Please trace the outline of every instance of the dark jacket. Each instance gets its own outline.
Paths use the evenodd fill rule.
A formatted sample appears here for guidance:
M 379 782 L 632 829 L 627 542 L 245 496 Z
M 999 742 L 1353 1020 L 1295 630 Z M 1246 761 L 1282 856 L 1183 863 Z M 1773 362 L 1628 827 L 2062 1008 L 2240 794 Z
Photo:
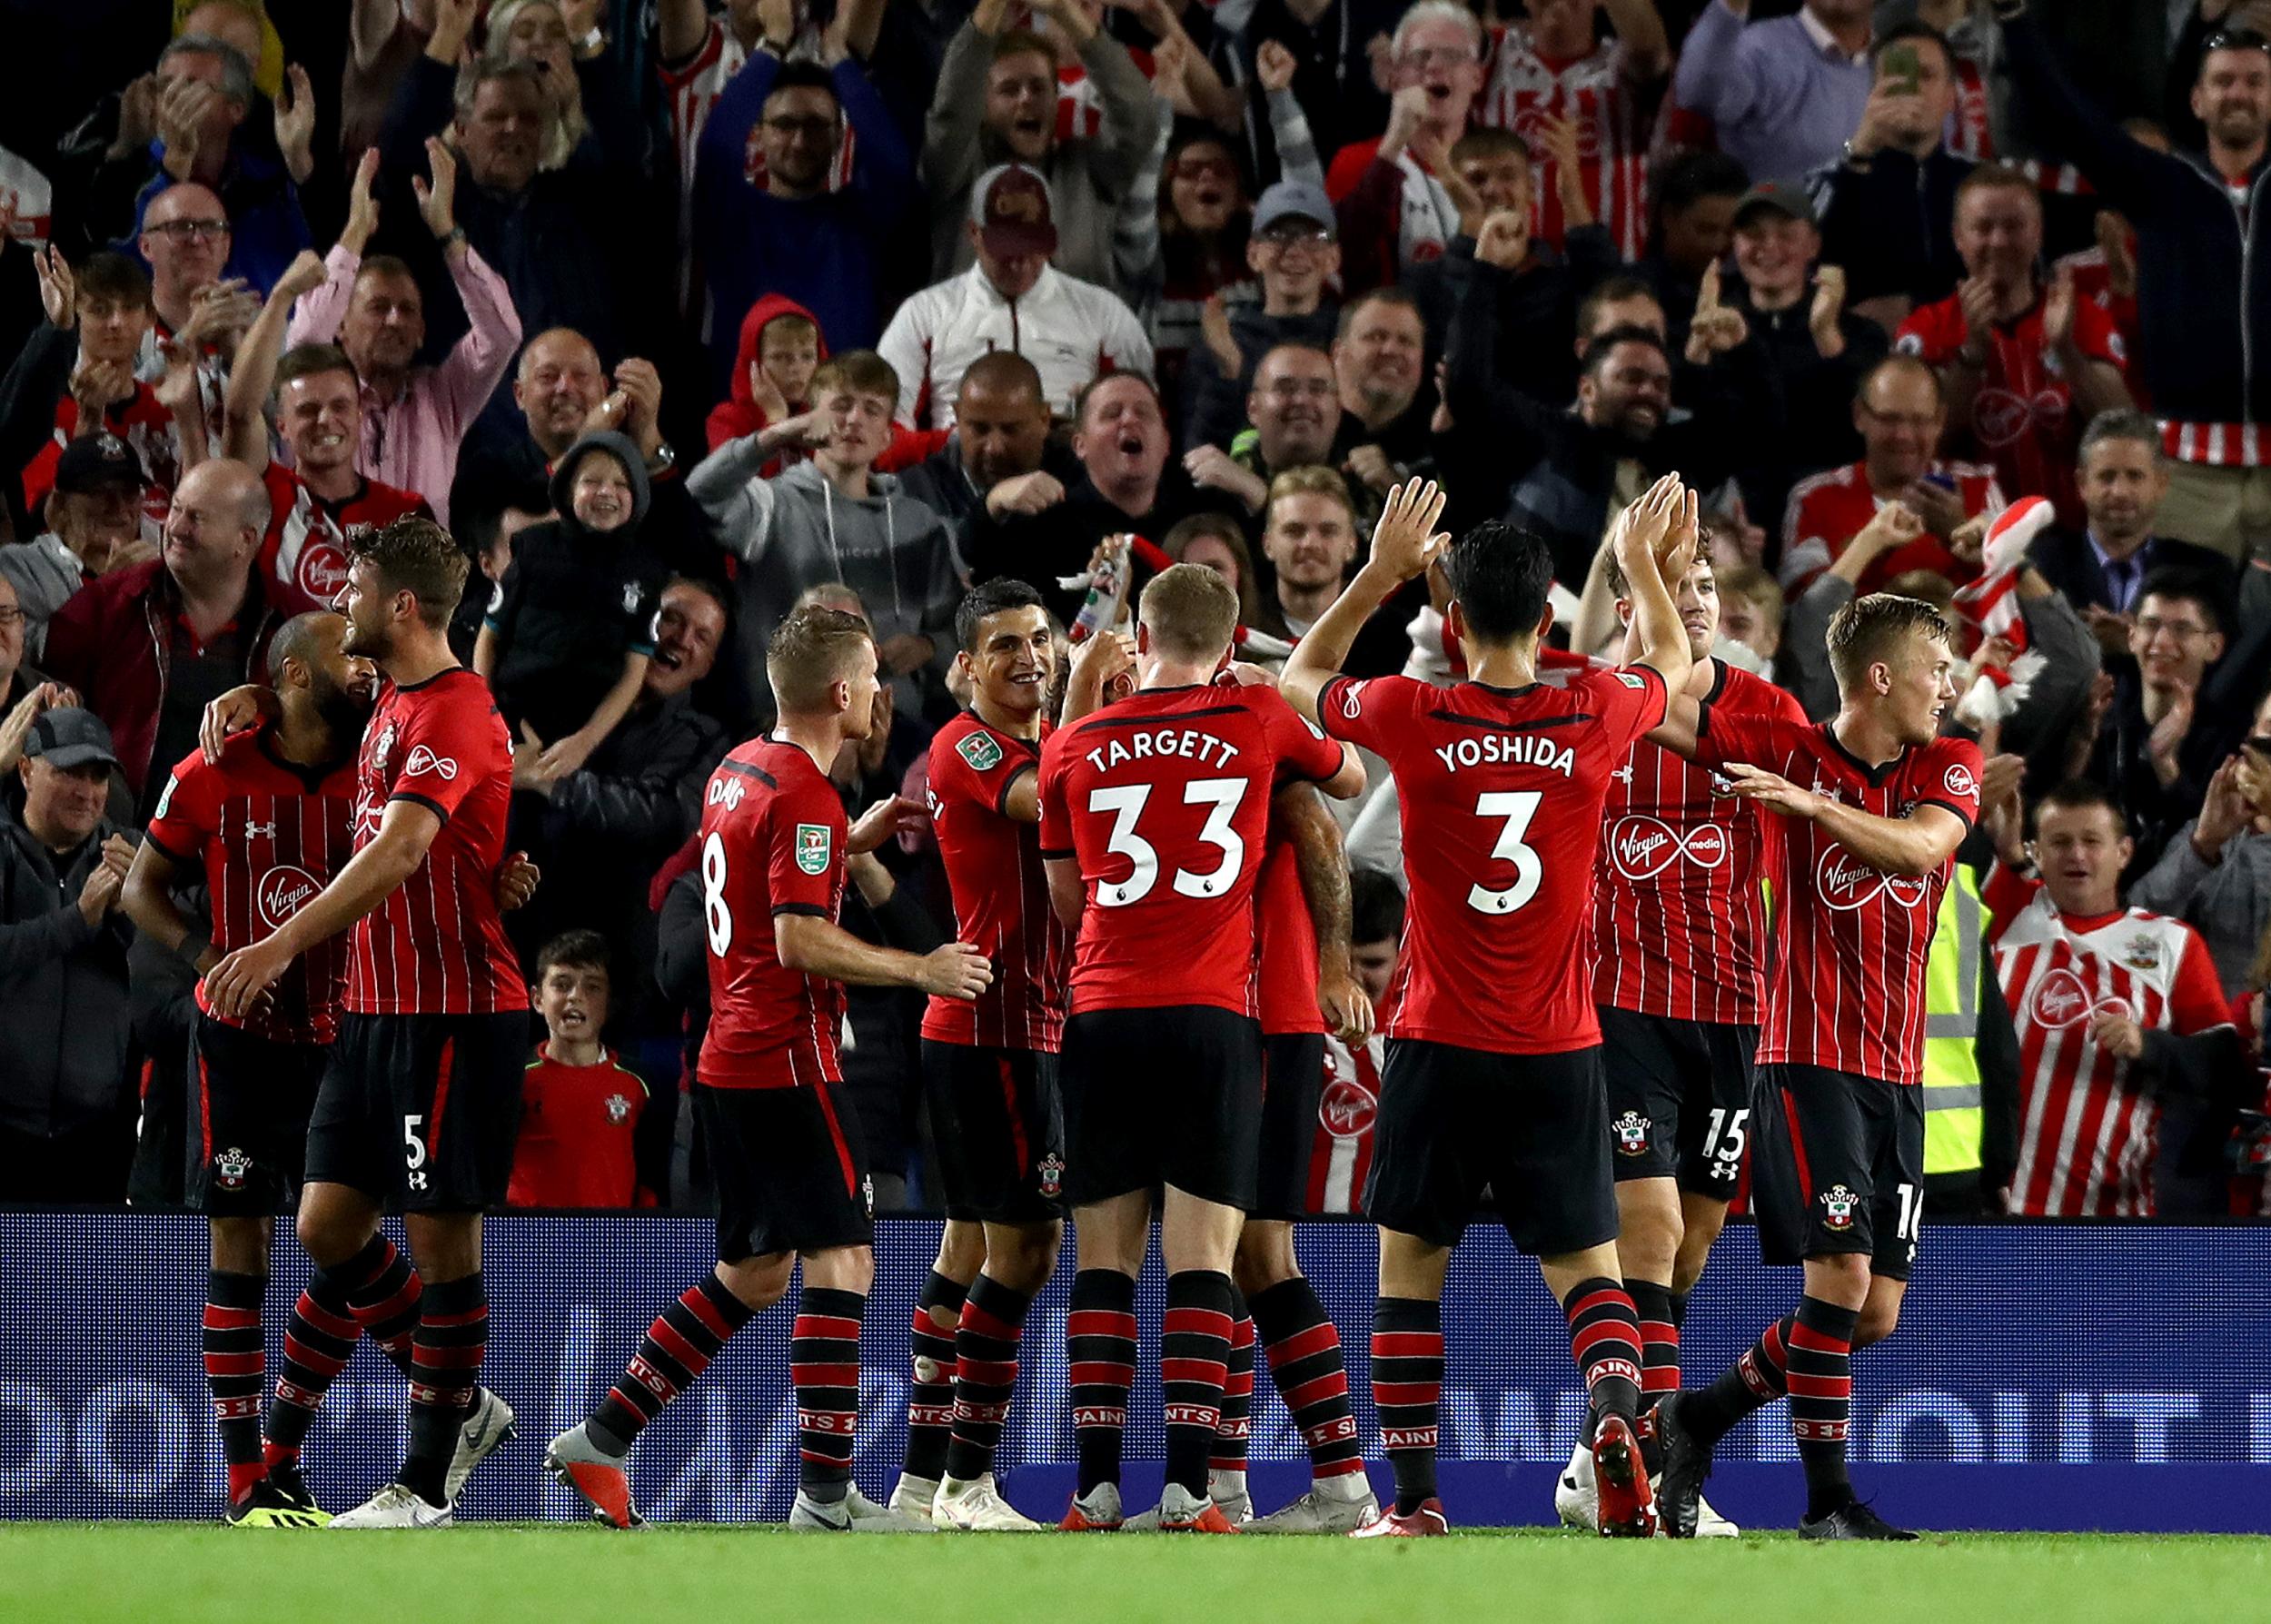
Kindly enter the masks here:
M 1086 591 L 1060 588 L 1058 579 L 1084 573 L 1096 545 L 1108 535 L 1131 531 L 1156 543 L 1184 517 L 1232 505 L 1218 493 L 1199 491 L 1172 459 L 1164 470 L 1151 510 L 1141 515 L 1128 514 L 1099 493 L 1084 470 L 1063 501 L 1039 513 L 997 520 L 981 510 L 969 537 L 967 560 L 973 585 L 1005 576 L 1023 579 L 1038 590 L 1048 607 L 1067 627 L 1077 617 Z M 1138 565 L 1130 590 L 1130 604 L 1150 573 Z
M 1619 268 L 1614 245 L 1604 227 L 1576 227 L 1566 233 L 1566 250 L 1558 253 L 1543 242 L 1533 242 L 1529 258 L 1518 272 L 1507 273 L 1474 259 L 1474 240 L 1463 233 L 1453 241 L 1442 258 L 1413 267 L 1402 281 L 1418 302 L 1425 323 L 1430 362 L 1443 352 L 1470 281 L 1479 271 L 1490 272 L 1499 289 L 1499 352 L 1495 361 L 1501 376 L 1541 400 L 1558 402 L 1571 399 L 1577 380 L 1575 338 L 1577 308 L 1595 283 Z
M 1952 240 L 1955 191 L 1975 164 L 1942 146 L 1921 161 L 1888 148 L 1872 154 L 1864 164 L 1849 160 L 1815 172 L 1807 182 L 1820 221 L 1822 262 L 1840 266 L 1848 275 L 1848 303 L 1905 293 L 1919 307 L 1948 297 L 1967 272 Z
M 984 515 L 986 492 L 971 477 L 963 460 L 957 435 L 950 435 L 943 447 L 921 461 L 898 471 L 901 493 L 941 516 L 949 529 L 957 574 L 967 579 L 972 532 Z M 1082 479 L 1083 468 L 1064 442 L 1053 437 L 1044 444 L 1040 471 L 1050 473 L 1069 490 Z
M 1269 317 L 1257 302 L 1233 305 L 1228 312 L 1232 335 L 1243 359 L 1238 377 L 1225 375 L 1212 352 L 1205 343 L 1192 345 L 1185 362 L 1178 412 L 1181 431 L 1177 443 L 1186 450 L 1205 443 L 1226 447 L 1247 418 L 1246 401 L 1258 363 L 1270 350 L 1288 342 L 1310 345 L 1329 352 L 1337 329 L 1340 308 L 1328 302 L 1308 315 Z
M 2140 341 L 2136 362 L 2157 417 L 2181 423 L 2220 424 L 2271 422 L 2271 159 L 2258 162 L 2248 177 L 2248 206 L 2237 206 L 2205 156 L 2196 153 L 2160 153 L 2139 144 L 2076 88 L 2028 15 L 2003 25 L 2012 74 L 2026 96 L 2030 118 L 2046 141 L 2072 158 L 2097 190 L 2103 203 L 2123 213 L 2137 230 Z
M 652 872 L 698 826 L 704 787 L 726 749 L 725 728 L 680 695 L 659 701 L 641 699 L 583 768 L 558 781 L 543 820 L 548 844 L 559 851 L 571 842 L 587 843 L 645 874 Z
M 1737 283 L 1726 302 L 1742 313 L 1750 332 L 1750 346 L 1778 380 L 1788 431 L 1754 443 L 1739 477 L 1749 513 L 1771 516 L 1783 514 L 1791 487 L 1802 477 L 1858 460 L 1865 448 L 1853 423 L 1851 403 L 1864 377 L 1889 352 L 1886 331 L 1874 322 L 1845 312 L 1838 323 L 1846 345 L 1838 358 L 1824 360 L 1813 338 L 1810 323 L 1811 292 L 1785 311 L 1761 313 L 1750 304 L 1747 290 Z
M 131 1045 L 126 951 L 133 932 L 122 911 L 114 910 L 100 926 L 89 926 L 76 906 L 81 889 L 102 858 L 103 844 L 119 827 L 106 819 L 59 865 L 13 810 L 0 818 L 0 1005 L 8 1014 L 0 1023 L 0 1127 L 35 1136 L 56 1136 L 118 1115 L 128 1105 L 127 1065 Z
M 2086 532 L 2053 528 L 2038 537 L 2029 550 L 2029 562 L 2078 611 L 2094 605 L 2109 610 L 2115 608 L 2103 566 Z M 2203 571 L 2218 584 L 2222 599 L 2228 603 L 2234 600 L 2238 587 L 2231 561 L 2222 554 L 2189 543 L 2157 537 L 2147 540 L 2134 559 L 2140 567 L 2138 581 L 2165 567 Z
M 49 625 L 44 659 L 53 678 L 74 687 L 83 700 L 108 726 L 127 786 L 140 797 L 151 776 L 171 658 L 173 624 L 179 612 L 180 598 L 161 558 L 107 574 L 88 584 L 55 614 Z M 268 599 L 263 574 L 249 570 L 246 597 L 236 620 L 245 651 L 243 681 L 266 681 L 266 650 L 273 633 L 287 617 Z M 172 764 L 154 764 L 161 772 Z

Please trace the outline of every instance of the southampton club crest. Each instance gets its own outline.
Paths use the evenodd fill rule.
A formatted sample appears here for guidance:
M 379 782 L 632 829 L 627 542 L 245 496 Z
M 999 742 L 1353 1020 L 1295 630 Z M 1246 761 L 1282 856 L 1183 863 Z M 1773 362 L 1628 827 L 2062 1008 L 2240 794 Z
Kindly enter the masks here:
M 620 1125 L 630 1119 L 631 1113 L 631 1103 L 626 1095 L 619 1093 L 610 1095 L 603 1104 L 610 1124 Z
M 1061 1195 L 1062 1177 L 1066 1164 L 1056 1153 L 1051 1152 L 1037 1164 L 1038 1192 L 1046 1199 L 1056 1200 Z
M 1651 1120 L 1633 1111 L 1627 1111 L 1612 1124 L 1620 1154 L 1629 1157 L 1636 1157 L 1644 1154 L 1648 1148 Z
M 1820 1200 L 1823 1209 L 1823 1224 L 1832 1233 L 1843 1233 L 1850 1230 L 1854 1223 L 1858 1196 L 1845 1185 L 1839 1183 L 1820 1194 Z
M 232 1146 L 215 1154 L 213 1159 L 214 1181 L 223 1190 L 236 1191 L 243 1188 L 252 1166 L 252 1158 L 237 1147 Z

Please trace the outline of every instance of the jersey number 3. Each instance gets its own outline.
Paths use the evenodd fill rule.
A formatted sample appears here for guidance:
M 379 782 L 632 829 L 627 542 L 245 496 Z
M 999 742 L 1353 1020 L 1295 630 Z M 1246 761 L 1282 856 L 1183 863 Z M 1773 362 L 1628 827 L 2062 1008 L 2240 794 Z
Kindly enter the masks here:
M 1493 860 L 1512 862 L 1515 869 L 1515 883 L 1502 889 L 1489 889 L 1479 884 L 1472 885 L 1466 899 L 1470 908 L 1490 915 L 1508 915 L 1520 909 L 1534 897 L 1542 878 L 1542 860 L 1523 840 L 1542 799 L 1542 792 L 1526 790 L 1480 794 L 1475 807 L 1477 817 L 1502 819 L 1498 837 L 1490 855 Z
M 1245 842 L 1231 824 L 1250 781 L 1243 778 L 1188 781 L 1182 797 L 1186 805 L 1209 805 L 1212 808 L 1196 837 L 1222 851 L 1222 860 L 1209 872 L 1177 869 L 1172 879 L 1174 891 L 1189 897 L 1225 896 L 1238 877 L 1245 853 Z M 1110 813 L 1115 819 L 1107 838 L 1107 851 L 1128 857 L 1133 870 L 1124 881 L 1097 884 L 1096 900 L 1100 907 L 1132 906 L 1150 893 L 1159 876 L 1157 850 L 1135 829 L 1155 786 L 1139 785 L 1092 790 L 1087 803 L 1090 813 Z

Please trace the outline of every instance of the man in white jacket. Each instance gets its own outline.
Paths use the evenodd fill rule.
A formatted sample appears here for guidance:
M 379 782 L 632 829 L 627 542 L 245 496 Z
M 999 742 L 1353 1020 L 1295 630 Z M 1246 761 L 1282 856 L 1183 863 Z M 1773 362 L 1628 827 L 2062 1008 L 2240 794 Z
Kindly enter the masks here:
M 1058 246 L 1053 199 L 1046 179 L 1026 165 L 1007 163 L 987 171 L 974 188 L 967 230 L 977 257 L 971 269 L 914 294 L 900 306 L 878 345 L 900 379 L 897 419 L 911 427 L 951 429 L 961 375 L 974 360 L 992 351 L 1010 351 L 1024 356 L 1038 369 L 1052 412 L 1066 416 L 1078 391 L 1100 372 L 1126 370 L 1151 378 L 1154 352 L 1139 320 L 1123 301 L 1103 287 L 1064 274 L 1049 263 Z

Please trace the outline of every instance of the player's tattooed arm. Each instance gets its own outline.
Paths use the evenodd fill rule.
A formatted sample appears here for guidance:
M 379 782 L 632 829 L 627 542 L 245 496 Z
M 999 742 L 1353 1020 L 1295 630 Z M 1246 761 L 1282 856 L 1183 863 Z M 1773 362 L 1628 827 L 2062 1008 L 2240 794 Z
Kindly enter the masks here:
M 1369 559 L 1338 598 L 1300 641 L 1281 674 L 1280 693 L 1297 712 L 1313 724 L 1318 720 L 1317 699 L 1324 684 L 1341 670 L 1358 634 L 1374 613 L 1407 581 L 1423 574 L 1451 546 L 1450 535 L 1435 531 L 1447 498 L 1433 481 L 1408 480 L 1391 489 L 1373 538 Z
M 1936 871 L 1956 850 L 1968 832 L 1964 819 L 1943 807 L 1919 804 L 1905 817 L 1889 817 L 1869 813 L 1807 789 L 1767 770 L 1743 764 L 1730 764 L 1723 769 L 1736 795 L 1787 817 L 1815 822 L 1856 857 L 1884 873 L 1919 878 Z
M 1369 1038 L 1374 1017 L 1370 1001 L 1354 978 L 1351 960 L 1351 889 L 1344 844 L 1340 828 L 1314 787 L 1296 783 L 1278 791 L 1273 801 L 1273 817 L 1293 847 L 1299 878 L 1314 927 L 1319 957 L 1318 1007 L 1337 1035 L 1350 1045 L 1361 1045 Z

